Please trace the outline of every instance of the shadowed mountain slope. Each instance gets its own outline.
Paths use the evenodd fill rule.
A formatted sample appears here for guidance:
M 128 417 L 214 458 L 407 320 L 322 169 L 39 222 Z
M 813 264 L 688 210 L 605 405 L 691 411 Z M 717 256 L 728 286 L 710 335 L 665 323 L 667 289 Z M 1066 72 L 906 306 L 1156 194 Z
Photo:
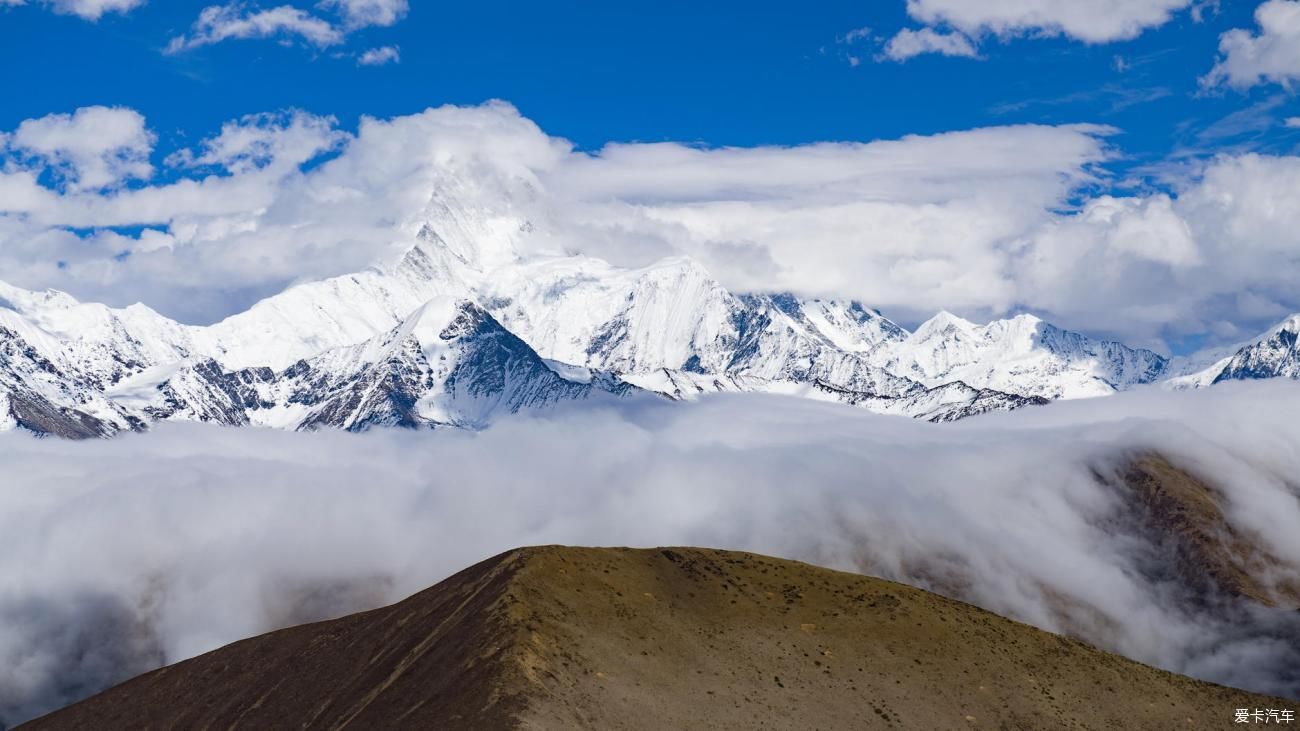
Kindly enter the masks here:
M 1150 562 L 1154 570 L 1172 574 L 1174 581 L 1189 593 L 1189 599 L 1202 603 L 1211 595 L 1246 601 L 1260 606 L 1293 610 L 1300 608 L 1300 579 L 1293 566 L 1288 566 L 1269 551 L 1258 537 L 1246 534 L 1227 519 L 1223 491 L 1157 453 L 1136 455 L 1119 474 L 1119 483 L 1124 493 L 1129 516 L 1137 519 L 1136 528 L 1151 537 L 1151 545 L 1158 550 Z
M 20 727 L 24 729 L 213 728 L 331 728 L 547 729 L 780 728 L 1007 729 L 1218 728 L 1230 724 L 1234 708 L 1286 708 L 1285 702 L 1164 672 L 927 592 L 887 581 L 751 554 L 689 548 L 650 550 L 543 547 L 515 550 L 482 562 L 391 607 L 261 635 L 151 673 Z

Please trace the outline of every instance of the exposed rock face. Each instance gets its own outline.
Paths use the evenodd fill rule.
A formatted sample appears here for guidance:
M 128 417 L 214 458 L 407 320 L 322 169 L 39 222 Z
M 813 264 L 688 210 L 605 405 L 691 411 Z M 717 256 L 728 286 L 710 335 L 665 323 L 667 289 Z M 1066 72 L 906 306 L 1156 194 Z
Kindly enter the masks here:
M 0 429 L 18 428 L 41 434 L 76 439 L 109 436 L 120 431 L 138 428 L 141 422 L 107 400 L 96 388 L 96 382 L 71 367 L 54 353 L 48 354 L 48 345 L 0 324 Z
M 959 380 L 929 389 L 918 389 L 898 397 L 885 397 L 838 388 L 828 383 L 820 382 L 816 384 L 818 390 L 836 400 L 855 406 L 861 406 L 877 413 L 895 413 L 938 423 L 954 421 L 994 411 L 1010 411 L 1029 406 L 1046 405 L 1050 400 L 1040 396 L 1027 397 L 986 388 L 976 389 Z
M 751 554 L 700 549 L 629 550 L 548 547 L 516 550 L 486 561 L 391 607 L 262 635 L 151 673 L 25 725 L 24 729 L 215 728 L 661 729 L 666 728 L 935 728 L 1078 729 L 1219 727 L 1231 722 L 1234 708 L 1288 708 L 1284 701 L 1208 684 L 1148 667 L 924 591 L 885 581 Z

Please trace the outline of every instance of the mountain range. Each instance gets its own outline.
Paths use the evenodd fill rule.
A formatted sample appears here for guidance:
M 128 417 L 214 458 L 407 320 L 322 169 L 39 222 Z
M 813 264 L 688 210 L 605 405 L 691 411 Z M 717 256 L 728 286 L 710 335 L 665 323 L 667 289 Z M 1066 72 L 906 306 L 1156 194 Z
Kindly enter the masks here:
M 943 311 L 910 332 L 858 302 L 730 292 L 690 258 L 669 258 L 641 268 L 622 268 L 582 255 L 521 255 L 534 224 L 510 212 L 463 205 L 435 195 L 413 229 L 413 242 L 396 264 L 291 287 L 213 325 L 180 324 L 141 304 L 120 308 L 79 301 L 60 291 L 32 292 L 0 282 L 0 427 L 75 438 L 106 436 L 173 419 L 292 429 L 337 428 L 359 431 L 375 425 L 481 428 L 502 415 L 576 400 L 662 397 L 679 400 L 714 392 L 764 392 L 796 395 L 938 422 L 1065 399 L 1101 396 L 1147 384 L 1193 389 L 1228 380 L 1300 376 L 1300 314 L 1205 366 L 1178 365 L 1152 351 L 1067 331 L 1027 314 L 979 325 Z

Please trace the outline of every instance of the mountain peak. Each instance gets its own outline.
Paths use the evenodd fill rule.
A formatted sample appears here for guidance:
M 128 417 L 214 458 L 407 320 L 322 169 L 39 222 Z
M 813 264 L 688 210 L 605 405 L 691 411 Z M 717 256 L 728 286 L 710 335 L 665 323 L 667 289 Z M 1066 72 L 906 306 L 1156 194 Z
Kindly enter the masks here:
M 974 323 L 958 316 L 946 310 L 940 310 L 938 313 L 922 324 L 915 331 L 913 336 L 922 339 L 937 335 L 956 332 L 968 332 L 979 326 Z
M 21 312 L 27 309 L 65 309 L 77 306 L 80 302 L 70 294 L 57 289 L 47 289 L 40 291 L 27 290 L 0 280 L 0 307 Z
M 426 354 L 445 348 L 451 343 L 472 332 L 486 320 L 495 323 L 487 312 L 472 300 L 454 296 L 443 295 L 430 299 L 411 313 L 392 331 L 371 341 L 371 357 L 376 358 L 413 339 Z
M 1289 316 L 1281 322 L 1274 326 L 1270 332 L 1272 334 L 1283 332 L 1300 333 L 1300 313 L 1296 313 Z
M 1021 323 L 1036 324 L 1044 322 L 1041 318 L 1029 313 L 1021 313 L 1009 318 L 1011 321 Z

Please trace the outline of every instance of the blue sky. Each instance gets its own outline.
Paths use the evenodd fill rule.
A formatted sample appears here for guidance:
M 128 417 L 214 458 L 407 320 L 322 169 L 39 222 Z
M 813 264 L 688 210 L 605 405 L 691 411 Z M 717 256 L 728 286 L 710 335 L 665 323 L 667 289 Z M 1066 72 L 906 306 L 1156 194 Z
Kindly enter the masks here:
M 522 194 L 554 228 L 539 238 L 628 267 L 673 254 L 695 257 L 732 290 L 856 298 L 911 326 L 943 308 L 978 321 L 1029 312 L 1069 328 L 1176 352 L 1241 341 L 1300 308 L 1300 100 L 1300 0 L 869 0 L 807 3 L 665 1 L 645 10 L 623 3 L 429 3 L 422 0 L 285 0 L 280 3 L 133 0 L 0 0 L 0 280 L 120 305 L 142 301 L 186 322 L 212 322 L 298 281 L 356 271 L 408 241 L 431 194 L 456 176 L 500 197 L 473 206 L 516 208 Z M 389 63 L 361 64 L 383 50 Z
M 234 40 L 172 56 L 160 53 L 168 39 L 188 29 L 205 2 L 152 2 L 125 15 L 108 13 L 95 24 L 30 5 L 0 11 L 0 63 L 7 92 L 0 108 L 0 128 L 10 128 L 24 119 L 95 104 L 131 106 L 145 115 L 160 136 L 160 149 L 188 144 L 242 114 L 294 107 L 353 123 L 362 114 L 393 116 L 447 103 L 474 104 L 493 98 L 507 99 L 549 132 L 593 149 L 609 141 L 682 141 L 718 145 L 794 144 L 822 140 L 865 140 L 1014 123 L 1099 122 L 1124 130 L 1116 141 L 1134 162 L 1153 162 L 1180 151 L 1205 153 L 1231 146 L 1290 152 L 1300 141 L 1300 131 L 1275 123 L 1300 111 L 1295 99 L 1274 87 L 1198 94 L 1198 79 L 1212 67 L 1219 35 L 1227 29 L 1251 26 L 1251 2 L 1226 2 L 1196 23 L 1187 12 L 1133 40 L 1090 45 L 1066 38 L 992 40 L 980 45 L 984 60 L 923 56 L 902 63 L 873 61 L 880 45 L 870 37 L 844 42 L 850 32 L 867 26 L 879 38 L 910 25 L 902 0 L 790 3 L 666 0 L 650 11 L 624 3 L 554 2 L 415 3 L 402 23 L 359 30 L 341 47 L 320 51 L 296 42 L 282 47 L 273 40 Z M 391 45 L 401 47 L 401 63 L 369 68 L 330 54 Z M 1251 111 L 1281 94 L 1276 107 Z

